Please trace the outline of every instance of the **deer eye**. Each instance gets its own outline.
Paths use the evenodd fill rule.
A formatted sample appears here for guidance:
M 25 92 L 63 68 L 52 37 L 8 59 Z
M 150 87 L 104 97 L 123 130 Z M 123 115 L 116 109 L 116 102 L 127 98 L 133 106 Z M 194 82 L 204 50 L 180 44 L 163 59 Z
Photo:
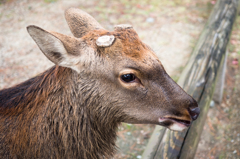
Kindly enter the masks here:
M 135 80 L 136 78 L 137 77 L 133 74 L 123 74 L 125 75 L 121 75 L 121 80 L 123 80 L 125 82 L 131 82 Z

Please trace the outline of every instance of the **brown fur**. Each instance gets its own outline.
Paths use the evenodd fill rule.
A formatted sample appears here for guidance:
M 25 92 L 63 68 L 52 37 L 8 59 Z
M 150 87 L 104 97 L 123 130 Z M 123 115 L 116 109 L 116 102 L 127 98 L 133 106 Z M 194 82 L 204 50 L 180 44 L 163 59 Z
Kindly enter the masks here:
M 76 80 L 78 77 L 71 69 L 60 67 L 53 67 L 41 75 L 27 81 L 14 87 L 0 91 L 0 98 L 1 113 L 0 122 L 0 143 L 6 143 L 1 145 L 0 150 L 1 158 L 80 158 L 103 158 L 104 155 L 107 159 L 114 154 L 114 143 L 116 136 L 116 130 L 120 119 L 124 118 L 123 114 L 117 114 L 120 110 L 105 108 L 98 102 L 101 98 L 95 81 L 90 81 L 84 84 L 80 81 Z M 75 88 L 76 82 L 82 83 L 79 88 Z M 119 116 L 119 119 L 112 117 Z M 80 89 L 83 92 L 79 93 Z
M 5 89 L 0 91 L 0 158 L 73 158 L 86 159 L 111 158 L 115 151 L 115 144 L 117 127 L 121 122 L 134 123 L 145 123 L 162 125 L 168 127 L 175 124 L 171 121 L 159 123 L 159 117 L 167 117 L 181 120 L 192 121 L 188 109 L 197 107 L 196 101 L 182 90 L 168 75 L 152 50 L 140 40 L 136 32 L 132 29 L 116 29 L 112 32 L 103 29 L 97 24 L 97 30 L 92 30 L 96 28 L 92 23 L 90 29 L 84 27 L 84 31 L 78 32 L 75 22 L 72 27 L 74 33 L 82 38 L 72 37 L 53 32 L 48 32 L 35 26 L 28 27 L 29 34 L 31 35 L 45 55 L 56 64 L 56 65 L 40 75 L 13 87 Z M 111 46 L 107 47 L 97 47 L 96 42 L 97 38 L 103 35 L 115 35 L 115 40 Z M 120 78 L 123 73 L 131 73 L 138 77 L 136 81 L 128 83 L 123 82 Z

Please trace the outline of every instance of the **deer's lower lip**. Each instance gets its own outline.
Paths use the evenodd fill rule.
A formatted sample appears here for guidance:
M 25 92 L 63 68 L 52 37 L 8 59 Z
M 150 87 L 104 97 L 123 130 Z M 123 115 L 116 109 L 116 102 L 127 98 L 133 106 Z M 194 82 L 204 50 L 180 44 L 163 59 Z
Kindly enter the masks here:
M 167 122 L 167 121 L 171 121 L 173 123 L 177 123 L 179 126 L 188 127 L 191 125 L 191 121 L 186 120 L 182 120 L 174 118 L 172 118 L 160 117 L 159 120 L 160 123 Z

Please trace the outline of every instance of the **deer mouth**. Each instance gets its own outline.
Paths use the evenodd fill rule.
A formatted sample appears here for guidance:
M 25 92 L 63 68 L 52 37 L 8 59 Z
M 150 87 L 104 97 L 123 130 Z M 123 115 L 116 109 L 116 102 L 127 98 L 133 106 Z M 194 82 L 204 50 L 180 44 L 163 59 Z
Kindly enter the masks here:
M 167 127 L 172 130 L 178 131 L 182 131 L 191 125 L 191 121 L 187 120 L 185 120 L 169 117 L 161 117 L 160 116 L 159 121 L 162 125 Z

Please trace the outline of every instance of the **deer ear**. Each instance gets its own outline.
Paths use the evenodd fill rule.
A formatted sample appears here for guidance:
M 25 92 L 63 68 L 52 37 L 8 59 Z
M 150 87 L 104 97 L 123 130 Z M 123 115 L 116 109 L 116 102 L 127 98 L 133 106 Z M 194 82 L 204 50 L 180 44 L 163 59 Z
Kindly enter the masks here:
M 28 32 L 33 39 L 37 44 L 40 49 L 48 59 L 57 65 L 59 65 L 64 67 L 68 67 L 76 70 L 75 65 L 80 61 L 77 55 L 79 54 L 79 53 L 76 46 L 80 44 L 79 40 L 73 37 L 68 36 L 53 32 L 49 32 L 42 29 L 36 26 L 28 26 L 27 28 Z
M 71 31 L 75 37 L 79 38 L 83 36 L 88 32 L 92 30 L 104 29 L 94 18 L 87 13 L 79 9 L 75 8 L 70 8 L 65 11 L 65 17 Z

